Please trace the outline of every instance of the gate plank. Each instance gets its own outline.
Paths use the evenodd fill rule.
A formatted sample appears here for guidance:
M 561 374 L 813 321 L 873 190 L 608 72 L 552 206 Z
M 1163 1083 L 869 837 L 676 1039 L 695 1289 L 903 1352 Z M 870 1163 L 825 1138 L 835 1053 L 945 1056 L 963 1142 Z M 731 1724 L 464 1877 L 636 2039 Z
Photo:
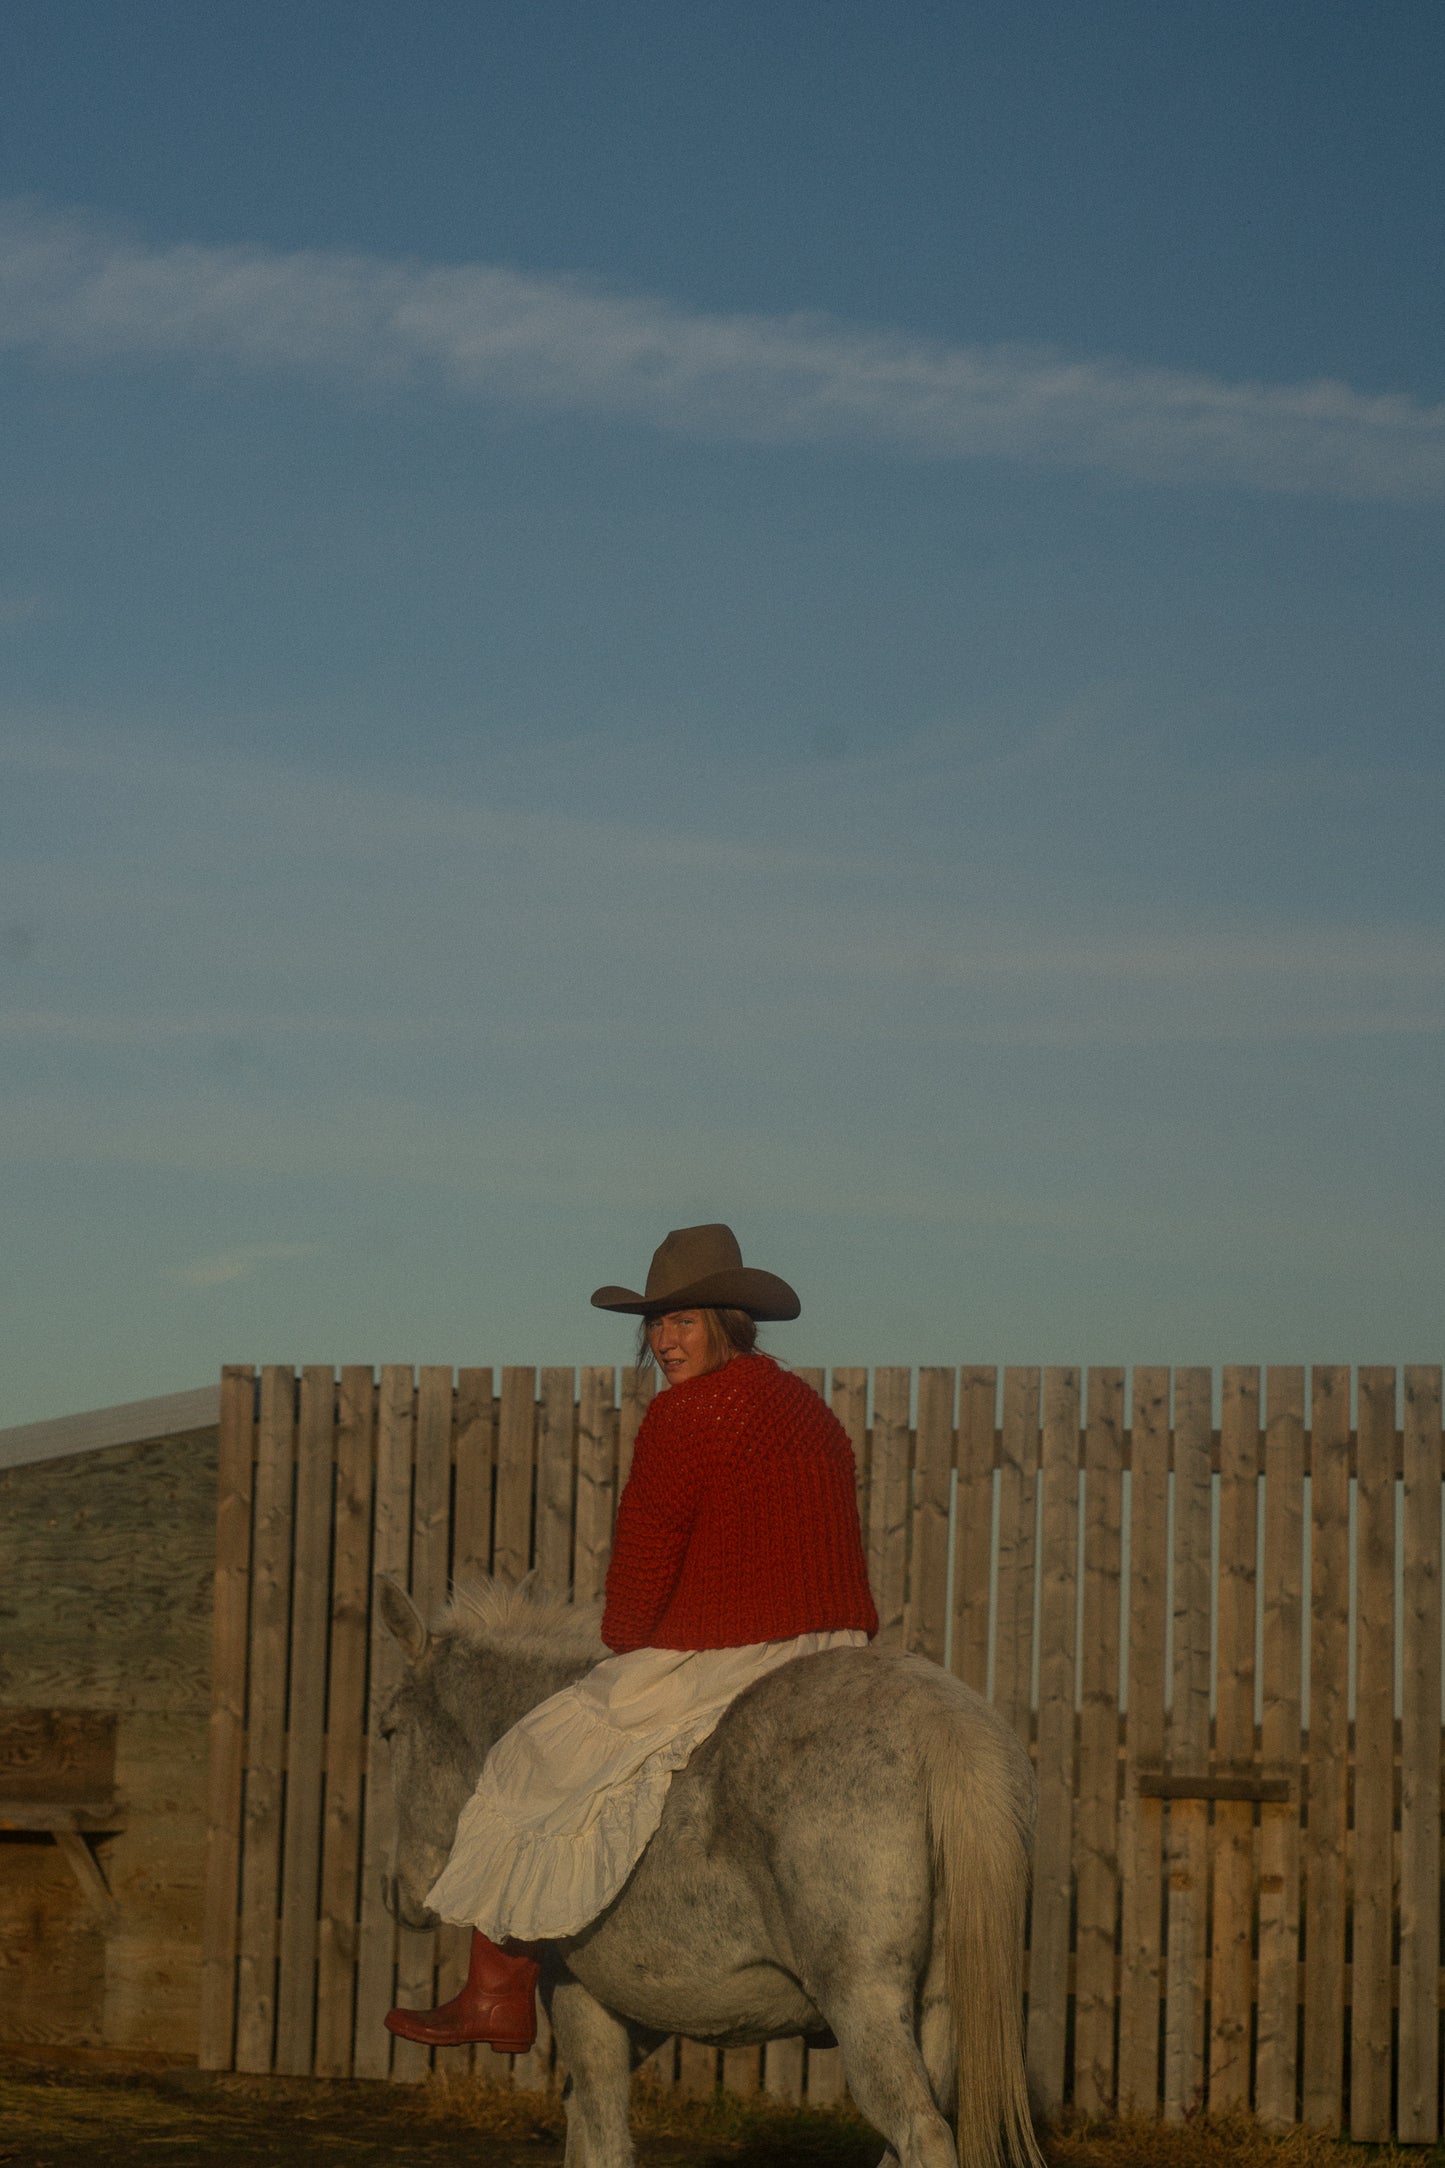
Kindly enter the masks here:
M 375 1435 L 375 1389 L 370 1366 L 343 1367 L 337 1403 L 335 1532 L 330 1624 L 331 1647 L 326 1726 L 326 1789 L 322 1842 L 315 2070 L 318 2076 L 345 2077 L 351 2073 L 355 1966 L 357 1954 L 357 1877 L 360 1852 L 373 1459 Z
M 1173 1775 L 1202 1774 L 1209 1754 L 1212 1400 L 1212 1372 L 1189 1366 L 1174 1371 L 1173 1705 L 1168 1741 Z M 1202 2107 L 1205 2077 L 1206 1908 L 1209 1840 L 1206 1803 L 1199 1799 L 1175 1799 L 1169 1813 L 1164 2111 L 1166 2119 L 1177 2120 Z
M 979 1694 L 988 1694 L 988 1680 L 995 1457 L 997 1448 L 996 1413 L 996 1373 L 992 1367 L 968 1366 L 960 1371 L 959 1394 L 958 1482 L 955 1519 L 955 1550 L 952 1670 Z
M 494 1573 L 505 1585 L 516 1586 L 531 1568 L 535 1439 L 537 1421 L 535 1372 L 529 1367 L 503 1367 L 499 1421 L 494 1538 Z
M 941 1664 L 947 1636 L 948 1550 L 954 1450 L 954 1373 L 950 1368 L 924 1367 L 918 1372 L 917 1460 L 914 1480 L 908 1621 L 908 1647 Z
M 595 1366 L 582 1369 L 580 1380 L 575 1558 L 575 1599 L 583 1604 L 601 1600 L 610 1556 L 617 1495 L 615 1471 L 617 1418 L 614 1403 L 614 1370 Z
M 1440 1959 L 1441 1815 L 1441 1593 L 1442 1380 L 1439 1366 L 1410 1366 L 1405 1371 L 1404 1428 L 1403 1651 L 1398 2127 L 1402 2143 L 1432 2143 L 1439 2135 L 1438 2097 L 1439 2065 L 1438 1971 Z
M 993 1702 L 1027 1747 L 1031 1744 L 1032 1643 L 1034 1603 L 1034 1545 L 1039 1448 L 1039 1370 L 1012 1366 L 1005 1369 L 1000 1456 L 997 1593 Z
M 295 1428 L 295 1379 L 291 1369 L 267 1365 L 262 1371 L 255 1490 L 247 1767 L 243 1836 L 240 1953 L 238 1971 L 236 2069 L 248 2072 L 270 2072 L 274 2046 L 278 1896 L 280 1881 Z
M 1140 1772 L 1159 1773 L 1163 1768 L 1169 1428 L 1169 1370 L 1141 1367 L 1134 1370 L 1129 1485 L 1129 1606 L 1125 1785 L 1120 1821 L 1122 1943 L 1119 2033 L 1119 2105 L 1121 2112 L 1152 2116 L 1158 2111 L 1159 2073 L 1162 1801 L 1139 1796 L 1135 1779 Z
M 496 1411 L 491 1368 L 463 1368 L 458 1371 L 454 1421 L 455 1492 L 453 1517 L 452 1578 L 455 1585 L 469 1585 L 492 1572 L 493 1483 L 496 1439 Z
M 1064 2099 L 1067 2032 L 1074 1795 L 1075 1675 L 1079 1446 L 1079 1374 L 1074 1368 L 1047 1368 L 1043 1372 L 1037 1752 L 1038 1804 L 1033 1856 L 1027 2059 L 1031 2087 L 1046 2115 L 1055 2113 Z
M 1075 1822 L 1077 1897 L 1074 2079 L 1075 2105 L 1086 2118 L 1104 2115 L 1114 2101 L 1115 1940 L 1118 1902 L 1117 1805 L 1119 1742 L 1119 1658 L 1123 1371 L 1096 1367 L 1088 1372 L 1085 1459 L 1085 1508 L 1078 1799 Z
M 250 1591 L 255 1382 L 251 1369 L 230 1365 L 222 1371 L 219 1406 L 217 1523 L 207 1801 L 207 1851 L 199 2051 L 201 2069 L 229 2070 L 233 2061 L 240 1878 L 247 1649 Z
M 1258 1369 L 1230 1366 L 1224 1370 L 1221 1411 L 1216 1724 L 1216 1768 L 1223 1775 L 1248 1775 L 1254 1768 L 1256 1565 L 1260 1445 Z M 1211 2113 L 1244 2112 L 1249 2104 L 1254 1884 L 1254 1812 L 1249 1802 L 1218 1801 L 1214 1808 L 1211 2015 L 1209 2055 L 1209 2104 Z
M 1311 1554 L 1308 1762 L 1308 1823 L 1305 1831 L 1306 1925 L 1304 1960 L 1303 2119 L 1311 2127 L 1338 2132 L 1342 2121 L 1346 1833 L 1348 1758 L 1347 1696 L 1349 1601 L 1349 1370 L 1342 1366 L 1315 1366 L 1311 1380 Z
M 1356 1511 L 1356 1686 L 1350 2019 L 1350 2134 L 1353 2139 L 1383 2141 L 1390 2135 L 1395 1724 L 1394 1720 L 1395 1468 L 1396 1380 L 1393 1368 L 1361 1367 L 1357 1380 L 1358 1408 Z
M 769 2096 L 796 2104 L 804 2098 L 804 2041 L 797 2036 L 767 2043 L 764 2050 L 763 2089 Z
M 411 1511 L 409 1593 L 429 1628 L 435 1625 L 445 1606 L 448 1583 L 453 1384 L 450 1366 L 425 1365 L 417 1374 Z M 437 1977 L 440 1938 L 434 1930 L 397 1929 L 397 2002 L 407 2008 L 430 2008 L 444 1992 Z M 393 2047 L 392 2075 L 400 2080 L 423 2076 L 430 2063 L 430 2054 L 417 2044 L 399 2041 Z M 448 1994 L 465 1956 L 466 1936 L 453 1931 L 447 1935 Z
M 874 1403 L 867 1540 L 869 1577 L 879 1615 L 879 1645 L 903 1646 L 906 1623 L 911 1438 L 909 1420 L 911 1370 L 893 1365 L 874 1371 Z
M 1285 2129 L 1296 2121 L 1300 1895 L 1301 1660 L 1304 1518 L 1304 1372 L 1297 1366 L 1275 1366 L 1266 1373 L 1265 1516 L 1261 1774 L 1267 1778 L 1288 1780 L 1296 1796 L 1284 1805 L 1262 1804 L 1260 1811 L 1258 2014 L 1255 2103 L 1257 2115 L 1268 2129 Z
M 656 1389 L 657 1380 L 655 1368 L 640 1370 L 633 1366 L 622 1370 L 619 1409 L 618 1440 L 618 1490 L 625 1486 L 630 1469 L 635 1437 Z
M 538 1585 L 542 1591 L 565 1598 L 572 1588 L 572 1542 L 577 1418 L 574 1371 L 555 1367 L 542 1369 L 537 1442 L 537 1526 L 535 1552 Z
M 370 1611 L 370 1658 L 356 2002 L 356 2032 L 353 2067 L 355 2076 L 385 2078 L 392 2068 L 392 2041 L 382 2022 L 395 2000 L 396 1930 L 383 1901 L 382 1883 L 392 1845 L 394 1821 L 388 1750 L 378 1731 L 380 1714 L 400 1681 L 404 1660 L 373 1599 Z M 385 1365 L 381 1370 L 377 1409 L 377 1447 L 373 1513 L 373 1570 L 406 1584 L 410 1548 L 413 1381 L 410 1365 Z M 411 2059 L 399 2058 L 399 2074 L 412 2075 L 425 2051 L 397 2041 Z
M 853 1449 L 860 1525 L 866 1534 L 867 1527 L 868 1441 L 867 1407 L 868 1403 L 868 1373 L 867 1368 L 834 1368 L 831 1378 L 831 1402 L 834 1414 L 848 1435 Z
M 285 1851 L 282 1883 L 275 2069 L 287 2075 L 311 2074 L 315 2017 L 329 1583 L 333 1508 L 335 1382 L 331 1366 L 306 1366 L 301 1375 L 298 1435 L 290 1647 L 290 1706 L 288 1712 Z

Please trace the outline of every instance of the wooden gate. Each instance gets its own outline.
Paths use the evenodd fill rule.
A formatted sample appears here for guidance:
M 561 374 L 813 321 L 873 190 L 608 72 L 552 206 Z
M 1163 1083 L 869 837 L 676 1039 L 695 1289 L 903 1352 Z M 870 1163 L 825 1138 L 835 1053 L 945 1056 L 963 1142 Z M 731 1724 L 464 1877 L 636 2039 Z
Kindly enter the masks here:
M 1190 1369 L 1133 1372 L 1073 1369 L 883 1368 L 834 1370 L 829 1394 L 858 1454 L 860 1505 L 884 1639 L 943 1661 L 1003 1709 L 1036 1758 L 1040 1790 L 1029 1956 L 1028 2062 L 1040 2101 L 1180 2116 L 1199 2105 L 1422 2143 L 1440 2132 L 1441 1648 L 1441 1369 L 1361 1369 L 1353 1423 L 1349 1368 L 1224 1370 Z M 374 1574 L 393 1573 L 435 1614 L 452 1582 L 487 1570 L 596 1598 L 649 1379 L 603 1369 L 471 1370 L 395 1367 L 223 1373 L 202 2062 L 208 2067 L 417 2078 L 430 2058 L 381 2026 L 393 2000 L 427 2005 L 460 1981 L 465 1936 L 398 1933 L 381 1908 L 380 1877 L 390 1842 L 389 1785 L 373 1717 L 396 1683 L 400 1658 L 370 1610 Z M 842 2090 L 837 2055 L 791 2042 L 721 2054 L 683 2041 L 658 2052 L 658 2082 L 830 2101 Z M 512 2073 L 519 2083 L 549 2082 L 546 2036 Z M 480 2065 L 505 2077 L 509 2060 L 477 2050 Z

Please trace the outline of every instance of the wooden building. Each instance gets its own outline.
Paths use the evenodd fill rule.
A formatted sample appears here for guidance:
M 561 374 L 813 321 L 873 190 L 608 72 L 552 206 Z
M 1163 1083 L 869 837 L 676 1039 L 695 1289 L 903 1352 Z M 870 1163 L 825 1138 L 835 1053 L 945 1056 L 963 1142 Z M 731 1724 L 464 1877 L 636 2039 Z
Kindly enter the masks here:
M 14 2048 L 194 2062 L 197 2056 L 216 1511 L 217 1390 L 211 1389 L 0 1433 L 0 2044 Z

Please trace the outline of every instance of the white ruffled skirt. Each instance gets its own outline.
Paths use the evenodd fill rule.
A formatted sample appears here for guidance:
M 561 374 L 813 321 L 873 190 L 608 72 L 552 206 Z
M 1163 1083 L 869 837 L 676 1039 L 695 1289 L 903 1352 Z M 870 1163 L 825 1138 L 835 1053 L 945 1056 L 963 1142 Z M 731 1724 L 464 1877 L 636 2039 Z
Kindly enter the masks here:
M 624 1884 L 659 1824 L 672 1775 L 715 1728 L 729 1704 L 754 1681 L 791 1660 L 830 1648 L 867 1645 L 863 1630 L 843 1628 L 729 1649 L 681 1652 L 648 1647 L 602 1661 L 583 1679 L 537 1706 L 495 1744 L 460 1818 L 450 1859 L 426 1901 L 442 1918 L 480 1928 L 489 1938 L 547 1939 L 577 1933 L 604 1910 Z

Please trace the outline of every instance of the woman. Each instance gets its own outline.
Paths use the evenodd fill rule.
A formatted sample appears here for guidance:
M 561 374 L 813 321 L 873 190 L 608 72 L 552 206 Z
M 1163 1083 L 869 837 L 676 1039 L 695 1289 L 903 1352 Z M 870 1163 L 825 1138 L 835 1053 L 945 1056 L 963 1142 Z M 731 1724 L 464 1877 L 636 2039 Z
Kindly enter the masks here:
M 484 2040 L 503 2052 L 523 2052 L 535 2039 L 536 1942 L 578 1933 L 614 1899 L 658 1826 L 670 1780 L 744 1687 L 782 1663 L 830 1647 L 862 1644 L 878 1630 L 858 1525 L 853 1457 L 846 1435 L 816 1393 L 755 1349 L 757 1322 L 796 1318 L 801 1303 L 777 1276 L 746 1266 L 729 1227 L 709 1225 L 673 1231 L 655 1253 L 644 1292 L 605 1286 L 590 1298 L 596 1307 L 641 1317 L 639 1360 L 655 1360 L 669 1388 L 654 1398 L 637 1434 L 631 1471 L 619 1505 L 601 1634 L 614 1655 L 529 1713 L 494 1746 L 460 1821 L 450 1860 L 427 1900 L 435 1912 L 474 1925 L 468 1982 L 458 1996 L 432 2012 L 391 2011 L 390 2030 L 433 2046 Z

